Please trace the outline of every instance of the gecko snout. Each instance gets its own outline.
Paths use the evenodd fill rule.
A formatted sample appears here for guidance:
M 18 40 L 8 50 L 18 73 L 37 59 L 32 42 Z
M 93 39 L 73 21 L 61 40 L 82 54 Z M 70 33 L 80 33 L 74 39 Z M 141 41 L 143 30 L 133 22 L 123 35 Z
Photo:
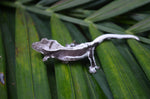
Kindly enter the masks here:
M 36 43 L 32 43 L 32 48 L 35 49 L 37 48 L 36 44 L 37 45 Z
M 36 42 L 32 44 L 32 48 L 35 50 L 39 52 L 40 50 L 41 52 L 41 47 L 38 42 Z

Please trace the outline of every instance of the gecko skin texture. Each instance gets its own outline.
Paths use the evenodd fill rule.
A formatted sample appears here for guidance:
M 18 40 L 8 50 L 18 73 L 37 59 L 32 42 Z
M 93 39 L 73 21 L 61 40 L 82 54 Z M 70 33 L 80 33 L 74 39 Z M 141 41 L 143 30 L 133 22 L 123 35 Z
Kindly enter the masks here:
M 96 73 L 96 69 L 99 69 L 100 67 L 96 65 L 94 54 L 95 47 L 99 45 L 101 43 L 106 39 L 112 39 L 110 38 L 121 39 L 132 39 L 130 38 L 138 40 L 140 39 L 136 36 L 132 35 L 128 35 L 124 34 L 125 35 L 117 34 L 105 34 L 103 35 L 102 35 L 98 37 L 94 40 L 92 42 L 88 42 L 79 44 L 70 43 L 72 44 L 67 44 L 67 46 L 63 46 L 60 44 L 55 40 L 49 40 L 46 38 L 41 39 L 41 41 L 33 43 L 32 46 L 33 49 L 43 54 L 44 56 L 43 61 L 47 61 L 48 58 L 53 58 L 66 62 L 72 61 L 76 61 L 82 59 L 86 57 L 88 57 L 88 58 L 90 62 L 89 72 L 92 73 Z

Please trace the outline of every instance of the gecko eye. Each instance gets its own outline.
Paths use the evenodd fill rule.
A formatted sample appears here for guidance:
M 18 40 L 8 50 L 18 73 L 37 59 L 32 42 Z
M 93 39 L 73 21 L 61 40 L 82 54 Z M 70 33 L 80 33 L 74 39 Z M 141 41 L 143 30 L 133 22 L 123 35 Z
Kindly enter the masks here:
M 43 38 L 41 41 L 42 44 L 47 44 L 48 43 L 48 39 L 47 38 Z
M 50 50 L 52 46 L 54 42 L 55 41 L 51 41 L 49 46 Z

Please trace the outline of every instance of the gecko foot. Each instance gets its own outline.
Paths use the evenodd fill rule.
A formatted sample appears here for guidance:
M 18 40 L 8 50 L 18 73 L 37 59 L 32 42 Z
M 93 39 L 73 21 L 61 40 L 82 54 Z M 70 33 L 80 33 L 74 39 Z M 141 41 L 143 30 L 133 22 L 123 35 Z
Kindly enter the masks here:
M 89 72 L 92 73 L 96 73 L 96 68 L 92 66 L 89 67 Z
M 89 68 L 89 72 L 92 73 L 96 73 L 96 69 L 100 69 L 100 67 L 98 66 L 90 66 Z
M 48 56 L 44 56 L 43 61 L 48 61 L 46 60 L 50 57 Z

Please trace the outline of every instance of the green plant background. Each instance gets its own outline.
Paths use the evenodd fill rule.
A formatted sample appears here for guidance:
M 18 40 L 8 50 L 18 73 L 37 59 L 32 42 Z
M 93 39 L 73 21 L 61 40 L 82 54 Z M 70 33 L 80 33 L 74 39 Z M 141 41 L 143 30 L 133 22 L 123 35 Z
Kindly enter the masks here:
M 0 73 L 4 73 L 5 84 L 0 83 L 0 99 L 71 99 L 149 99 L 150 87 L 150 15 L 150 0 L 20 0 L 16 1 L 10 0 L 0 1 Z M 102 68 L 94 74 L 90 74 L 88 70 L 89 64 L 90 66 L 88 59 L 84 59 L 76 62 L 70 62 L 66 64 L 60 61 L 54 59 L 50 59 L 44 63 L 42 60 L 42 55 L 31 48 L 32 43 L 38 41 L 42 38 L 54 39 L 63 45 L 68 44 L 73 42 L 80 43 L 91 41 L 96 38 L 96 37 L 106 33 L 121 34 L 132 34 L 140 37 L 140 42 L 132 39 L 120 40 L 114 39 L 105 41 L 96 48 L 95 53 L 97 64 Z

